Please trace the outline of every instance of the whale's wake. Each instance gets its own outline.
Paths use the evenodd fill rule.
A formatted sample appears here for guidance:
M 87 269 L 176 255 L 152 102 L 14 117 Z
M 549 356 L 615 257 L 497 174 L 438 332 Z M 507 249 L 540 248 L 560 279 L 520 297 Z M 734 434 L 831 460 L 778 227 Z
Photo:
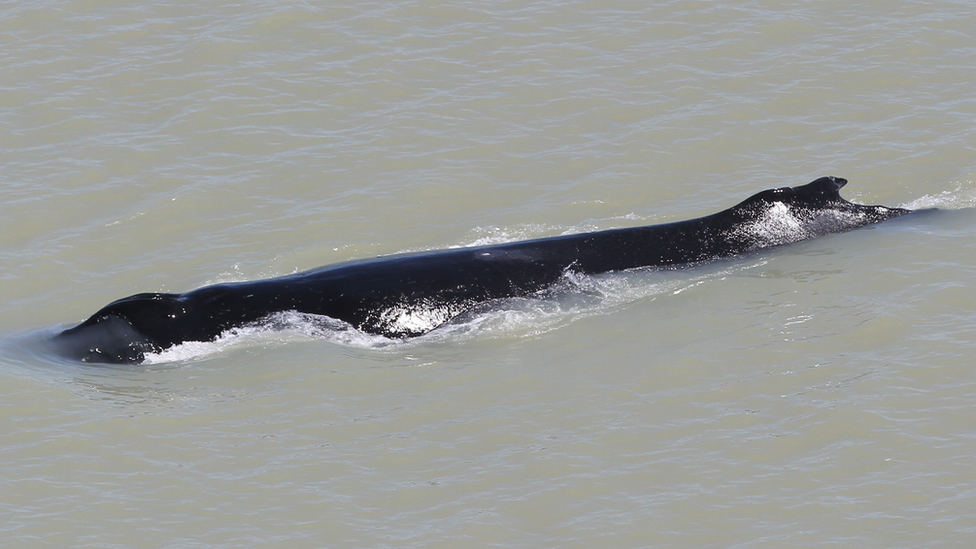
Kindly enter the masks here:
M 926 195 L 918 198 L 902 206 L 904 208 L 913 210 L 935 208 L 953 210 L 972 208 L 976 207 L 976 188 L 973 181 L 968 181 L 966 184 L 958 183 L 955 189 L 943 192 L 933 195 Z

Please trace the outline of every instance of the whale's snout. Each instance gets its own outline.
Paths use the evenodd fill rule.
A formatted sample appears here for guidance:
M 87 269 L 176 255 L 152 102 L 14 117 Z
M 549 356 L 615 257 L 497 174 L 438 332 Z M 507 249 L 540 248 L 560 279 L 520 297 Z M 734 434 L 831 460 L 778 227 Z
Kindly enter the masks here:
M 115 315 L 104 318 L 94 324 L 84 324 L 64 331 L 51 338 L 51 345 L 56 353 L 70 360 L 93 363 L 128 364 L 143 362 L 146 353 L 154 351 L 154 347 L 146 337 L 138 333 L 128 322 Z

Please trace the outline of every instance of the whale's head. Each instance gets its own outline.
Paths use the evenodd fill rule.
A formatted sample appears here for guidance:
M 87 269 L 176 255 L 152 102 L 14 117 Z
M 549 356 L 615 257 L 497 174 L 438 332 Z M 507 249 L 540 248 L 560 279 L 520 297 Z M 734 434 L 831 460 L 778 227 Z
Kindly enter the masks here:
M 160 293 L 143 293 L 120 299 L 106 306 L 79 325 L 64 331 L 52 338 L 55 351 L 69 359 L 97 363 L 137 363 L 142 361 L 148 353 L 158 352 L 186 339 L 187 319 L 193 315 L 193 305 L 180 295 Z
M 738 237 L 748 242 L 748 249 L 759 249 L 851 230 L 906 214 L 911 210 L 874 205 L 863 205 L 850 202 L 840 196 L 839 191 L 848 181 L 842 178 L 827 176 L 801 186 L 770 189 L 756 194 L 731 209 L 736 219 L 735 227 L 731 231 Z

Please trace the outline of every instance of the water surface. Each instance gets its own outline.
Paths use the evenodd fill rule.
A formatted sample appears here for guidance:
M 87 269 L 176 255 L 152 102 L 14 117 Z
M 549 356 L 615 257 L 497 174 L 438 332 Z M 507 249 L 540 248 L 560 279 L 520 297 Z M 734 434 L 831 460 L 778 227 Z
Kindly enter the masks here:
M 8 546 L 173 547 L 967 547 L 976 536 L 974 321 L 976 258 L 975 7 L 949 0 L 868 5 L 833 1 L 477 2 L 221 2 L 126 4 L 97 0 L 9 3 L 0 9 L 0 425 L 0 538 Z M 115 298 L 143 291 L 184 291 L 214 282 L 257 279 L 368 256 L 671 221 L 712 213 L 765 188 L 802 184 L 825 174 L 849 178 L 844 195 L 860 202 L 942 209 L 690 271 L 601 279 L 597 298 L 537 303 L 401 346 L 309 333 L 252 334 L 151 364 L 124 368 L 67 364 L 38 353 L 34 339 L 83 319 Z

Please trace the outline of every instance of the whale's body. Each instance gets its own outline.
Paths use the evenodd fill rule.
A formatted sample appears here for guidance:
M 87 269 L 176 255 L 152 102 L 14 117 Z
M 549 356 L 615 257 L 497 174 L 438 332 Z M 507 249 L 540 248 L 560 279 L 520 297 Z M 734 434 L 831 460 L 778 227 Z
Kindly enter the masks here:
M 853 229 L 909 213 L 905 209 L 853 204 L 840 197 L 838 190 L 848 181 L 826 176 L 806 185 L 763 191 L 727 210 L 697 219 L 643 227 L 617 229 L 493 245 L 396 255 L 332 265 L 296 274 L 264 280 L 207 286 L 185 293 L 141 293 L 112 302 L 84 322 L 53 337 L 55 345 L 64 356 L 85 362 L 140 363 L 147 353 L 158 352 L 187 341 L 212 341 L 225 331 L 259 321 L 277 312 L 294 311 L 339 319 L 364 332 L 397 338 L 421 335 L 482 304 L 499 299 L 528 296 L 555 286 L 569 272 L 592 274 L 645 267 L 670 268 L 739 255 L 743 253 Z

